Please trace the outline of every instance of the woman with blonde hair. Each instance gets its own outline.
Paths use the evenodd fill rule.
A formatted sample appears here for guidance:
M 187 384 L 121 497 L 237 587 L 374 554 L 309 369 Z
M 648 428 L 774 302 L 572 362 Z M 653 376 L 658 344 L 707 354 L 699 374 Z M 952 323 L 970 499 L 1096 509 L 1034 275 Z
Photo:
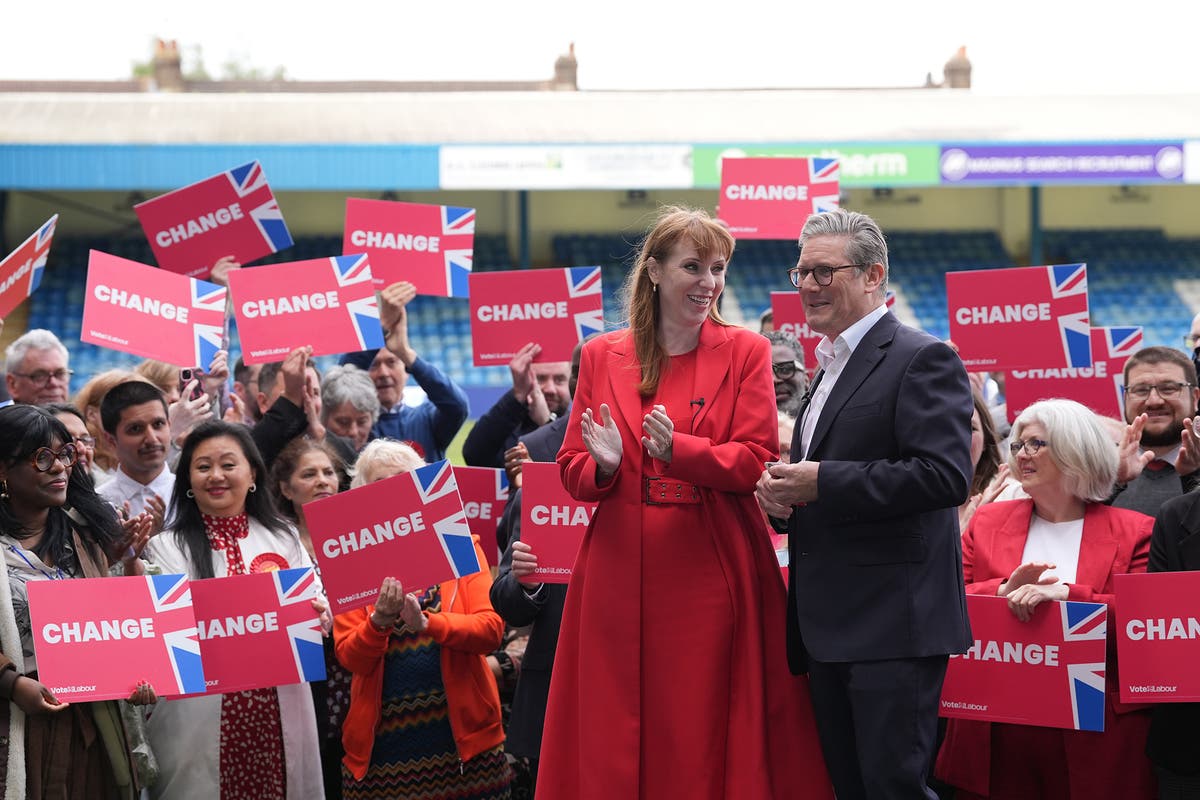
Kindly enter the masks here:
M 630 328 L 598 336 L 584 345 L 570 424 L 557 459 L 565 488 L 578 500 L 598 503 L 582 545 L 569 584 L 551 684 L 537 784 L 538 798 L 803 798 L 832 796 L 816 737 L 806 679 L 789 675 L 785 650 L 785 591 L 764 519 L 753 496 L 766 462 L 778 460 L 779 448 L 770 342 L 760 334 L 729 325 L 717 309 L 735 242 L 726 229 L 702 211 L 668 207 L 646 237 L 625 286 Z
M 349 800 L 370 800 L 395 797 L 419 797 L 425 800 L 508 800 L 510 772 L 502 748 L 504 737 L 497 686 L 486 657 L 501 644 L 505 624 L 489 603 L 492 577 L 477 539 L 474 546 L 482 571 L 430 587 L 403 587 L 393 578 L 384 578 L 375 605 L 338 615 L 333 622 L 337 658 L 352 674 L 350 707 L 343 726 L 343 796 Z M 352 489 L 422 467 L 425 462 L 412 447 L 393 440 L 378 439 L 368 443 L 356 461 Z
M 1005 597 L 1015 618 L 1026 623 L 1046 601 L 1089 601 L 1113 605 L 1113 575 L 1146 572 L 1153 519 L 1137 512 L 1104 505 L 1116 481 L 1118 450 L 1091 410 L 1071 400 L 1052 399 L 1035 403 L 1020 413 L 1012 428 L 1008 466 L 1029 498 L 989 503 L 978 508 L 962 537 L 966 593 Z M 1064 800 L 1118 800 L 1153 797 L 1153 777 L 1144 750 L 1150 720 L 1144 711 L 1132 711 L 1119 702 L 1114 626 L 1110 625 L 1103 733 L 951 719 L 936 765 L 936 776 L 957 788 L 957 798 L 1004 798 L 1055 797 Z

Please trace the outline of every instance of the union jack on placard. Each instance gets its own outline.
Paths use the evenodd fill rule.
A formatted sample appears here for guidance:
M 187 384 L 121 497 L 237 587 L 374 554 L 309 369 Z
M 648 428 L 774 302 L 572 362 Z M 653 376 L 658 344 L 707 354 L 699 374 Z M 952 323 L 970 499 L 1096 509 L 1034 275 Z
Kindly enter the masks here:
M 427 504 L 436 499 L 451 494 L 457 496 L 458 491 L 455 477 L 449 461 L 443 460 L 417 468 L 410 473 L 423 503 Z
M 469 297 L 469 277 L 473 268 L 473 249 L 449 249 L 444 251 L 447 290 L 450 297 Z
M 264 240 L 274 253 L 292 246 L 293 240 L 287 227 L 277 201 L 273 198 L 250 210 L 250 217 L 256 224 Z
M 319 595 L 315 572 L 312 567 L 275 570 L 269 573 L 272 577 L 278 600 L 281 606 L 291 605 L 296 603 L 309 601 Z
M 192 604 L 191 592 L 188 577 L 184 574 L 145 575 L 149 588 L 150 596 L 155 610 L 159 613 L 184 608 L 190 608 Z
M 1063 642 L 1102 639 L 1106 639 L 1107 605 L 1100 603 L 1065 601 L 1060 604 L 1062 619 Z
M 1085 263 L 1047 266 L 1052 298 L 1058 298 L 1087 293 L 1087 271 Z
M 1059 330 L 1065 359 L 1068 367 L 1079 368 L 1092 366 L 1091 341 L 1091 328 L 1087 311 L 1070 314 L 1063 314 L 1058 317 Z
M 329 258 L 339 287 L 343 287 L 372 281 L 369 258 L 366 254 L 358 254 L 354 255 L 336 256 Z
M 840 166 L 840 160 L 836 158 L 809 157 L 810 184 L 837 182 L 839 178 Z
M 577 339 L 581 340 L 594 333 L 604 332 L 602 297 L 601 267 L 574 267 L 566 269 L 568 290 L 568 308 L 573 317 Z
M 30 274 L 29 293 L 32 294 L 40 285 L 48 259 L 49 248 L 59 215 L 55 214 L 37 231 L 34 249 L 34 256 Z
M 191 299 L 191 307 L 199 311 L 209 311 L 224 314 L 226 310 L 227 288 L 222 286 L 198 279 L 190 279 Z
M 1143 339 L 1143 328 L 1139 326 L 1129 326 L 1125 327 L 1104 327 L 1104 335 L 1107 348 L 1106 358 L 1115 358 L 1131 356 L 1135 352 L 1142 347 Z
M 475 209 L 458 207 L 442 206 L 441 210 L 443 235 L 475 234 Z
M 191 627 L 163 633 L 162 637 L 172 668 L 178 688 L 177 692 L 164 692 L 164 694 L 191 694 L 204 692 L 206 687 L 200 650 L 200 645 L 197 627 Z
M 315 617 L 311 620 L 287 625 L 287 632 L 292 651 L 299 680 L 306 682 L 324 680 L 326 676 L 323 641 L 323 634 L 319 620 Z
M 376 297 L 373 292 L 371 295 L 345 302 L 345 307 L 350 317 L 357 340 L 359 350 L 368 350 L 382 348 L 385 343 L 380 322 L 379 310 Z
M 238 195 L 242 198 L 267 184 L 265 175 L 258 160 L 233 168 L 225 173 Z
M 456 578 L 480 572 L 481 567 L 464 510 L 460 509 L 451 515 L 433 523 L 434 530 L 437 535 L 448 563 L 451 567 Z
M 1104 727 L 1106 665 L 1101 663 L 1073 664 L 1068 666 L 1073 723 L 1075 729 L 1102 732 Z

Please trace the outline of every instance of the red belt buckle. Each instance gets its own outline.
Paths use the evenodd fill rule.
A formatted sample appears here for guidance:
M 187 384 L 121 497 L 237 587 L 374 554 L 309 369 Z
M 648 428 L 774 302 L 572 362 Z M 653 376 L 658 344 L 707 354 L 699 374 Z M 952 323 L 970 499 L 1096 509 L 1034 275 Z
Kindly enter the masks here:
M 643 499 L 646 504 L 654 505 L 675 504 L 699 504 L 701 499 L 698 489 L 691 483 L 647 476 L 643 478 L 644 491 Z

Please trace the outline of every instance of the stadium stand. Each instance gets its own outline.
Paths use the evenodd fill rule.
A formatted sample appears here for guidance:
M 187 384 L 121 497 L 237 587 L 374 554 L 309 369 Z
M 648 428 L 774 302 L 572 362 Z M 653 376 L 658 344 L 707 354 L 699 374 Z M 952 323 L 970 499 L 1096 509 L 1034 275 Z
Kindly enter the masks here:
M 1045 263 L 1089 263 L 1089 291 L 1093 325 L 1143 325 L 1145 343 L 1178 346 L 1200 304 L 1200 238 L 1168 238 L 1158 229 L 1047 230 L 1044 241 Z M 948 336 L 944 275 L 947 271 L 1015 266 L 995 231 L 939 232 L 893 231 L 888 236 L 894 278 L 891 286 L 910 308 L 915 322 L 938 337 Z M 42 287 L 32 296 L 28 326 L 57 330 L 72 350 L 72 365 L 76 370 L 73 393 L 89 375 L 105 369 L 136 364 L 136 357 L 78 342 L 89 249 L 97 249 L 144 263 L 154 263 L 146 241 L 139 237 L 56 240 Z M 506 367 L 472 367 L 468 302 L 464 299 L 418 297 L 410 307 L 413 339 L 420 351 L 443 366 L 454 380 L 465 386 L 504 387 L 512 381 Z M 785 271 L 795 264 L 796 245 L 789 241 L 744 241 L 739 243 L 723 310 L 732 321 L 748 325 L 770 302 L 770 293 L 787 289 Z M 561 234 L 552 239 L 555 263 L 560 266 L 602 266 L 605 318 L 611 328 L 621 324 L 617 292 L 636 251 L 637 237 L 617 234 Z M 299 237 L 293 247 L 260 262 L 273 263 L 325 257 L 342 249 L 340 236 Z M 512 268 L 507 239 L 502 235 L 476 235 L 475 270 L 482 271 Z M 322 369 L 334 359 L 317 360 Z

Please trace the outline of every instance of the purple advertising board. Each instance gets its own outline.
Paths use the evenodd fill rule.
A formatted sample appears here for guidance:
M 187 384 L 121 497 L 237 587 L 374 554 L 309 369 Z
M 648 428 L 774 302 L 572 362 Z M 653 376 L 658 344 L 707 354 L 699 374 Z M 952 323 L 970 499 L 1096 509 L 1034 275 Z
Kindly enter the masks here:
M 943 184 L 962 184 L 1130 182 L 1181 183 L 1185 172 L 1182 142 L 1145 142 L 1129 144 L 1089 144 L 1085 143 L 1012 145 L 948 144 L 941 147 L 940 171 Z

